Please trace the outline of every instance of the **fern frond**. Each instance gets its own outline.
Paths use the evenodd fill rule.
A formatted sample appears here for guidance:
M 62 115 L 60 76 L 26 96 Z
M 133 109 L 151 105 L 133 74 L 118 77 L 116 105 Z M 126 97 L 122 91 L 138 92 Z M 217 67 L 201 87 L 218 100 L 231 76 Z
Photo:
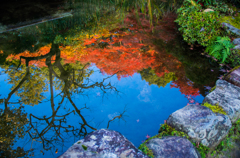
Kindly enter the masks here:
M 223 55 L 222 63 L 225 61 L 230 53 L 229 51 L 225 50 L 224 49 L 222 53 Z
M 219 51 L 223 49 L 224 47 L 222 45 L 216 44 L 218 45 L 213 45 L 212 48 L 212 50 L 209 54 L 211 55 L 217 51 Z

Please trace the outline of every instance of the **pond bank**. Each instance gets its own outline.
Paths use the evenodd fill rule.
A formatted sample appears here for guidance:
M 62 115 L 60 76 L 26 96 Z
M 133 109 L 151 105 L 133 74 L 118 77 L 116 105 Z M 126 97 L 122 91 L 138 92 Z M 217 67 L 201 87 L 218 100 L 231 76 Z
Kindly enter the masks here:
M 165 123 L 160 129 L 159 134 L 146 140 L 140 147 L 141 151 L 136 148 L 136 147 L 121 134 L 115 131 L 105 129 L 101 129 L 93 132 L 83 139 L 78 141 L 72 146 L 62 155 L 59 157 L 75 157 L 77 156 L 84 157 L 149 157 L 173 157 L 177 155 L 181 157 L 210 157 L 210 153 L 206 156 L 204 152 L 214 151 L 214 150 L 222 140 L 226 139 L 229 132 L 235 122 L 239 123 L 240 113 L 240 87 L 230 83 L 228 81 L 219 79 L 216 83 L 216 88 L 206 96 L 203 102 L 212 104 L 212 106 L 216 105 L 222 107 L 226 113 L 226 115 L 219 113 L 217 113 L 211 108 L 206 107 L 205 104 L 201 105 L 191 104 L 171 114 Z M 224 79 L 233 80 L 239 83 L 240 79 L 240 67 L 227 75 Z M 234 145 L 231 151 L 226 151 L 225 153 L 229 154 L 234 158 L 239 157 L 240 153 L 237 151 L 238 143 L 232 142 Z M 141 152 L 143 151 L 149 155 L 147 156 Z M 219 153 L 213 152 L 213 155 Z

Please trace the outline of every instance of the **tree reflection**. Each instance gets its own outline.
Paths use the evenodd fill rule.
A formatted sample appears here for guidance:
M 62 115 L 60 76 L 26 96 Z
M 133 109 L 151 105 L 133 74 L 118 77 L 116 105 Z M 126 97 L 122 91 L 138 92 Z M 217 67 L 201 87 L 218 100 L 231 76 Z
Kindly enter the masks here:
M 64 64 L 61 58 L 61 53 L 59 49 L 59 45 L 53 43 L 50 51 L 46 54 L 38 56 L 32 56 L 28 57 L 24 56 L 20 56 L 20 59 L 16 69 L 9 66 L 5 66 L 5 72 L 10 76 L 10 83 L 12 83 L 14 88 L 12 88 L 6 99 L 2 100 L 5 106 L 2 116 L 1 114 L 1 123 L 3 127 L 6 127 L 5 123 L 9 118 L 4 117 L 10 111 L 8 106 L 14 103 L 22 105 L 23 104 L 34 105 L 44 102 L 44 98 L 39 97 L 49 85 L 50 93 L 51 116 L 37 116 L 31 113 L 29 116 L 29 120 L 26 120 L 26 114 L 22 114 L 21 116 L 25 118 L 24 123 L 18 125 L 18 127 L 11 127 L 15 129 L 19 127 L 16 131 L 21 131 L 22 137 L 27 134 L 31 141 L 37 141 L 41 143 L 45 151 L 52 150 L 56 150 L 56 144 L 62 143 L 70 137 L 74 137 L 78 138 L 83 137 L 96 128 L 89 124 L 82 113 L 83 109 L 89 109 L 86 105 L 82 107 L 81 103 L 77 103 L 72 99 L 74 95 L 78 94 L 79 95 L 84 94 L 85 90 L 90 89 L 97 88 L 101 89 L 103 93 L 114 92 L 119 92 L 109 81 L 107 84 L 107 79 L 111 78 L 113 75 L 105 78 L 99 82 L 92 82 L 89 78 L 93 71 L 88 69 L 89 63 L 83 65 L 80 63 L 68 64 Z M 64 99 L 71 104 L 71 110 L 63 113 L 61 109 L 65 106 L 63 105 Z M 66 120 L 71 115 L 78 115 L 75 118 L 79 126 L 73 125 Z M 46 67 L 41 68 L 34 66 L 34 61 L 41 60 L 44 59 Z M 10 102 L 10 100 L 14 94 L 20 97 L 19 101 L 15 102 Z M 13 141 L 17 133 L 12 133 L 13 136 L 7 136 L 7 138 Z M 60 103 L 55 103 L 54 98 L 58 96 L 61 98 Z M 3 139 L 2 144 L 5 144 L 11 141 Z M 15 118 L 16 122 L 20 120 L 20 116 Z M 9 147 L 2 150 L 8 152 L 9 151 Z M 122 114 L 120 114 L 118 119 L 122 118 Z M 8 143 L 9 146 L 14 144 L 12 143 Z M 6 136 L 3 132 L 2 137 Z M 54 88 L 58 93 L 54 92 Z M 15 112 L 15 116 L 19 114 Z M 44 150 L 40 152 L 44 154 Z M 14 78 L 14 73 L 17 76 Z M 22 65 L 23 62 L 25 66 Z M 30 84 L 32 82 L 35 84 Z M 109 122 L 107 126 L 109 127 Z

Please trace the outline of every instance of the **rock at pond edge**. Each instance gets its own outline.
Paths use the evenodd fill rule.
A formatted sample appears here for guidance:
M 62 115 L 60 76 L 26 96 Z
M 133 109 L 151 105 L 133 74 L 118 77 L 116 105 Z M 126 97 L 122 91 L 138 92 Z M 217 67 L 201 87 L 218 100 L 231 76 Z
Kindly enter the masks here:
M 145 155 L 139 150 L 128 140 L 121 134 L 118 132 L 111 130 L 105 129 L 101 129 L 91 133 L 82 139 L 78 141 L 73 145 L 63 154 L 58 158 L 77 158 L 75 157 L 82 158 L 118 158 L 116 157 L 123 158 L 147 158 L 149 157 Z
M 215 90 L 208 94 L 203 101 L 203 103 L 207 102 L 213 105 L 217 104 L 218 105 L 224 109 L 224 110 L 227 114 L 232 122 L 233 123 L 240 119 L 240 87 L 238 87 L 224 80 L 217 80 Z
M 159 138 L 155 138 L 150 140 L 146 143 L 146 145 L 149 149 L 153 151 L 154 158 L 201 158 L 200 154 L 198 152 L 191 142 L 188 140 L 184 138 L 175 136 L 167 136 L 169 137 L 164 137 L 160 139 Z
M 240 87 L 240 66 L 239 68 L 233 71 L 225 77 L 224 78 L 225 80 L 235 85 L 236 86 Z
M 231 122 L 228 116 L 221 114 L 216 114 L 212 112 L 209 108 L 199 105 L 192 104 L 192 105 L 185 106 L 184 108 L 178 110 L 171 114 L 167 120 L 167 124 L 179 131 L 185 132 L 190 138 L 192 140 L 195 142 L 199 142 L 203 145 L 212 148 L 216 147 L 220 142 L 222 140 L 225 138 L 229 131 L 232 126 Z

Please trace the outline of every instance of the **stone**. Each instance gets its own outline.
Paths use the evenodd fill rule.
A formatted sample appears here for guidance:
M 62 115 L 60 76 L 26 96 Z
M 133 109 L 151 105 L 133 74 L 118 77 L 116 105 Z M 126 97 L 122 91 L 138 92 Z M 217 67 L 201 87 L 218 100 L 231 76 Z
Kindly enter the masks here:
M 164 137 L 160 139 L 159 138 L 155 138 L 150 140 L 146 143 L 146 145 L 149 149 L 153 151 L 154 158 L 201 158 L 200 154 L 198 152 L 191 142 L 188 140 L 184 138 L 175 136 L 172 136 L 168 137 Z
M 179 131 L 185 132 L 189 136 L 191 140 L 195 142 L 199 142 L 203 145 L 212 148 L 216 147 L 220 142 L 220 141 L 224 139 L 228 133 L 232 125 L 230 120 L 228 116 L 222 114 L 214 113 L 208 108 L 204 106 L 192 104 L 190 104 L 181 109 L 178 110 L 171 114 L 167 120 L 167 124 Z
M 236 86 L 240 87 L 240 66 L 239 68 L 233 71 L 224 78 L 225 80 L 235 85 Z
M 139 150 L 128 140 L 121 134 L 118 132 L 111 130 L 105 129 L 101 129 L 91 133 L 71 146 L 66 152 L 59 157 L 60 158 L 113 158 L 147 158 L 149 157 L 145 155 Z
M 229 117 L 231 119 L 232 123 L 236 122 L 240 117 L 240 87 L 238 87 L 224 80 L 217 80 L 215 90 L 210 93 L 204 98 L 203 103 L 207 102 L 213 105 L 217 104 L 222 107 Z
M 203 11 L 204 12 L 208 12 L 213 11 L 215 10 L 211 9 L 208 8 Z
M 233 40 L 233 44 L 236 45 L 240 45 L 240 38 L 237 38 Z
M 233 49 L 238 49 L 239 50 L 240 49 L 240 45 L 236 45 Z
M 228 30 L 238 35 L 240 35 L 240 30 L 237 28 L 236 28 L 233 26 L 227 23 L 223 22 L 222 25 L 224 28 L 226 25 L 227 29 Z

